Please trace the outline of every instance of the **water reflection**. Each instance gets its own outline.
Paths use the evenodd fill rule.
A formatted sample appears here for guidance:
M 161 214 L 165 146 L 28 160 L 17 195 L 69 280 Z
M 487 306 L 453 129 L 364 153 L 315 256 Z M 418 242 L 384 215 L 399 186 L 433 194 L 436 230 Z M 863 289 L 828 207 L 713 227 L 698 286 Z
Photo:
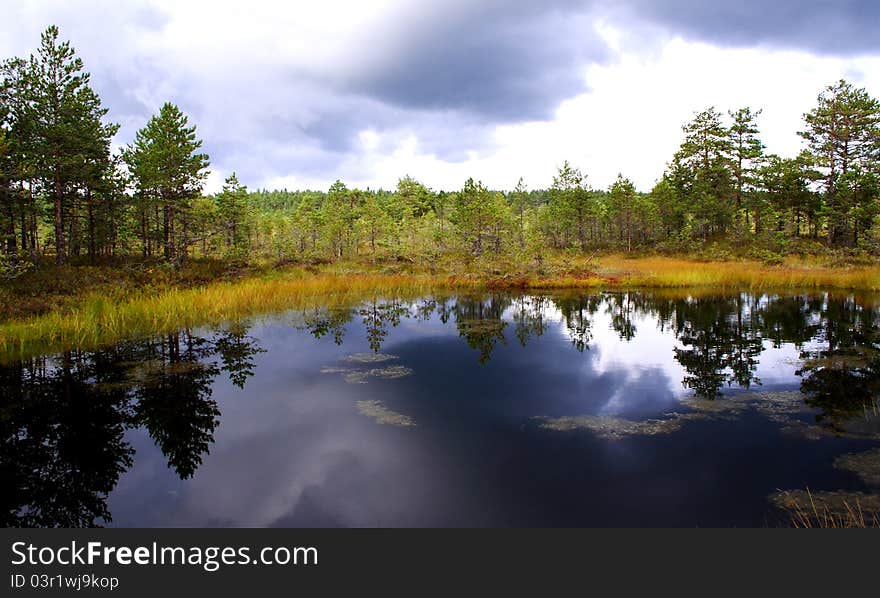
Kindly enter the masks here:
M 418 329 L 427 338 L 444 337 L 441 329 L 451 330 L 471 362 L 479 364 L 484 375 L 461 380 L 454 392 L 499 393 L 512 401 L 517 384 L 526 384 L 529 364 L 559 361 L 559 356 L 526 353 L 530 359 L 500 375 L 490 367 L 500 347 L 526 349 L 558 330 L 571 357 L 603 350 L 609 332 L 634 353 L 629 362 L 615 364 L 621 369 L 640 366 L 638 352 L 655 350 L 649 345 L 658 334 L 674 340 L 666 355 L 681 367 L 680 386 L 692 392 L 690 411 L 663 419 L 626 420 L 607 413 L 562 413 L 543 419 L 540 428 L 559 431 L 588 430 L 601 440 L 680 433 L 682 422 L 705 420 L 708 413 L 742 416 L 747 403 L 776 423 L 801 432 L 801 438 L 836 436 L 880 438 L 877 398 L 880 388 L 880 313 L 876 303 L 844 295 L 681 295 L 658 293 L 609 293 L 536 296 L 489 293 L 475 296 L 431 296 L 412 301 L 376 297 L 347 308 L 309 308 L 272 320 L 268 330 L 308 332 L 314 339 L 357 348 L 320 367 L 326 378 L 372 387 L 396 381 L 415 391 L 414 383 L 438 387 L 448 383 L 403 360 L 382 351 L 399 329 L 410 340 Z M 192 479 L 209 453 L 223 414 L 213 395 L 219 379 L 241 390 L 254 378 L 263 351 L 261 338 L 243 322 L 212 331 L 184 330 L 161 338 L 125 343 L 105 350 L 41 357 L 0 366 L 0 479 L 3 489 L 0 507 L 3 526 L 90 526 L 112 521 L 106 500 L 136 458 L 127 432 L 139 429 L 148 435 L 177 479 Z M 771 394 L 744 395 L 738 401 L 724 395 L 730 389 L 754 389 L 763 385 L 757 371 L 767 350 L 791 346 L 798 354 L 799 392 L 787 394 L 783 403 L 766 400 Z M 356 410 L 379 424 L 420 430 L 423 420 L 373 395 L 357 398 Z M 613 370 L 577 392 L 612 394 L 621 385 L 619 372 Z M 815 424 L 806 424 L 801 413 L 815 408 Z M 434 358 L 434 348 L 419 350 L 424 363 Z M 535 406 L 523 398 L 523 413 Z M 509 404 L 507 418 L 520 408 Z M 517 417 L 541 415 L 533 411 Z
M 212 380 L 222 371 L 239 387 L 252 373 L 254 355 L 260 350 L 242 327 L 234 327 L 212 338 L 203 338 L 186 331 L 152 340 L 126 343 L 105 351 L 66 353 L 55 358 L 41 357 L 0 367 L 0 478 L 3 488 L 0 515 L 3 526 L 92 526 L 112 520 L 105 501 L 123 473 L 132 465 L 133 450 L 123 436 L 128 429 L 143 427 L 166 457 L 168 465 L 182 480 L 192 476 L 208 451 L 221 414 L 212 396 Z

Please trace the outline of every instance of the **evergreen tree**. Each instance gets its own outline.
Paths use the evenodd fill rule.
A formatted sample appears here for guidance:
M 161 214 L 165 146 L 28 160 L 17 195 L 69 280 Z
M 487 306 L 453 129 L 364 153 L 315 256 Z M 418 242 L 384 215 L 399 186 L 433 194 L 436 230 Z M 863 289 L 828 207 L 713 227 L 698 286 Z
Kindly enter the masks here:
M 616 181 L 612 184 L 608 198 L 609 209 L 612 219 L 616 220 L 616 226 L 619 238 L 625 239 L 627 251 L 632 251 L 632 247 L 635 221 L 638 211 L 636 190 L 634 184 L 619 173 Z
M 684 200 L 699 232 L 705 239 L 711 232 L 723 232 L 731 218 L 730 198 L 733 185 L 729 166 L 730 142 L 728 129 L 722 124 L 721 115 L 711 107 L 704 111 L 697 113 L 692 121 L 683 126 L 685 138 L 679 150 L 674 157 L 670 174 L 677 191 Z
M 748 106 L 735 111 L 728 111 L 733 123 L 729 129 L 731 166 L 734 182 L 735 216 L 736 230 L 738 235 L 742 233 L 740 224 L 744 213 L 746 228 L 749 228 L 749 208 L 746 196 L 751 194 L 755 184 L 756 171 L 763 153 L 763 145 L 758 136 L 759 131 L 756 121 L 762 110 L 752 111 Z
M 218 216 L 225 235 L 227 248 L 232 249 L 236 255 L 242 255 L 247 252 L 249 235 L 249 224 L 247 208 L 248 204 L 248 194 L 247 187 L 239 183 L 235 171 L 230 176 L 226 178 L 221 193 L 216 197 Z
M 584 176 L 579 169 L 573 167 L 565 160 L 554 178 L 551 190 L 551 203 L 554 213 L 563 220 L 572 231 L 575 240 L 580 249 L 584 251 L 587 245 L 587 229 L 590 219 L 596 217 L 595 204 Z
M 817 106 L 805 115 L 806 129 L 799 133 L 807 142 L 809 149 L 822 173 L 825 191 L 827 222 L 827 239 L 829 244 L 834 244 L 846 227 L 847 206 L 838 201 L 839 177 L 846 177 L 854 167 L 863 173 L 876 168 L 880 119 L 880 102 L 870 96 L 865 89 L 856 87 L 841 79 L 836 84 L 828 86 L 817 98 Z
M 201 191 L 203 182 L 207 176 L 208 156 L 198 152 L 203 142 L 196 138 L 196 126 L 188 126 L 188 119 L 175 104 L 165 103 L 157 116 L 152 117 L 146 126 L 137 132 L 134 143 L 127 147 L 124 156 L 135 183 L 137 192 L 149 207 L 161 212 L 161 234 L 165 260 L 180 261 L 185 259 L 189 240 L 188 220 L 190 203 Z M 147 246 L 149 242 L 145 237 L 142 242 Z
M 462 189 L 457 195 L 455 204 L 454 221 L 459 230 L 464 248 L 474 255 L 481 256 L 486 249 L 487 242 L 491 242 L 496 251 L 500 250 L 501 242 L 499 229 L 506 216 L 507 208 L 506 203 L 500 195 L 492 193 L 480 182 L 475 182 L 469 178 Z
M 29 133 L 35 175 L 51 202 L 56 260 L 60 264 L 66 260 L 67 252 L 65 234 L 68 230 L 75 230 L 77 199 L 90 192 L 106 170 L 111 139 L 118 129 L 118 125 L 102 123 L 107 111 L 89 85 L 89 74 L 83 71 L 83 64 L 68 42 L 58 43 L 58 27 L 50 26 L 42 35 L 37 55 L 31 57 L 28 64 L 29 92 Z
M 512 194 L 512 205 L 517 221 L 517 227 L 518 241 L 521 249 L 525 247 L 525 217 L 528 206 L 528 196 L 524 182 L 522 177 L 520 177 Z

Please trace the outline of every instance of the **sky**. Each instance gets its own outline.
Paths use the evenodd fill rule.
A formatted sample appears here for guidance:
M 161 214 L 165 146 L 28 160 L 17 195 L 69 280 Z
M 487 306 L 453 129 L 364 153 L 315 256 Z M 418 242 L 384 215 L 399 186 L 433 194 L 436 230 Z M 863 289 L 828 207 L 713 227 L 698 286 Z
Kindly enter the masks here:
M 113 122 L 122 124 L 114 145 L 124 146 L 166 100 L 178 104 L 196 126 L 212 165 L 205 191 L 215 192 L 233 170 L 249 188 L 325 189 L 338 178 L 351 187 L 391 188 L 406 174 L 437 190 L 456 190 L 470 176 L 495 189 L 512 189 L 521 176 L 529 188 L 546 188 L 564 159 L 582 170 L 593 188 L 607 188 L 620 172 L 647 192 L 660 177 L 682 139 L 681 125 L 710 105 L 723 112 L 745 106 L 763 110 L 758 120 L 767 151 L 790 157 L 802 149 L 802 117 L 825 86 L 844 78 L 880 97 L 880 3 L 875 0 L 742 0 L 722 3 L 697 0 L 410 0 L 250 2 L 154 0 L 5 0 L 0 27 L 0 57 L 25 56 L 36 49 L 42 29 L 55 23 L 77 51 Z

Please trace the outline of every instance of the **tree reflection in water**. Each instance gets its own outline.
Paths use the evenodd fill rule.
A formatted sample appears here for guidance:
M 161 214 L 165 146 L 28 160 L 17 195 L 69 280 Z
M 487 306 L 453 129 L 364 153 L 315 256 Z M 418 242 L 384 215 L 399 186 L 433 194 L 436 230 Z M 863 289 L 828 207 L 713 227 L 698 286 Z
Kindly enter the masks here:
M 105 500 L 123 473 L 132 466 L 133 451 L 124 434 L 135 427 L 146 430 L 179 478 L 192 478 L 210 449 L 221 414 L 211 395 L 213 381 L 223 374 L 240 389 L 254 373 L 259 346 L 243 324 L 236 324 L 202 338 L 187 330 L 151 340 L 123 343 L 110 349 L 37 358 L 0 365 L 0 511 L 4 526 L 90 526 L 111 521 Z M 801 386 L 807 404 L 819 409 L 818 423 L 844 433 L 851 418 L 875 409 L 880 386 L 880 335 L 877 306 L 833 295 L 758 296 L 746 294 L 719 296 L 688 296 L 651 293 L 564 294 L 552 296 L 515 296 L 497 292 L 473 296 L 434 296 L 411 302 L 376 298 L 351 308 L 311 309 L 297 313 L 298 326 L 319 339 L 328 336 L 341 346 L 347 338 L 347 325 L 357 321 L 371 350 L 378 353 L 393 329 L 406 319 L 453 324 L 480 364 L 488 363 L 511 329 L 520 347 L 542 337 L 557 320 L 575 350 L 586 353 L 594 339 L 597 314 L 609 315 L 611 328 L 622 341 L 636 343 L 647 323 L 675 337 L 674 359 L 686 370 L 681 383 L 699 398 L 723 400 L 723 389 L 734 384 L 744 388 L 760 383 L 755 373 L 765 347 L 791 344 L 799 350 Z
M 186 331 L 151 340 L 125 343 L 108 350 L 92 352 L 69 352 L 53 358 L 41 357 L 0 366 L 0 481 L 4 490 L 0 496 L 0 514 L 3 526 L 75 527 L 100 525 L 112 520 L 105 501 L 122 473 L 132 466 L 133 450 L 124 437 L 127 429 L 144 427 L 167 458 L 168 464 L 181 478 L 191 477 L 208 451 L 221 414 L 211 396 L 211 381 L 222 371 L 226 371 L 233 383 L 241 386 L 252 373 L 257 345 L 240 326 L 208 340 Z

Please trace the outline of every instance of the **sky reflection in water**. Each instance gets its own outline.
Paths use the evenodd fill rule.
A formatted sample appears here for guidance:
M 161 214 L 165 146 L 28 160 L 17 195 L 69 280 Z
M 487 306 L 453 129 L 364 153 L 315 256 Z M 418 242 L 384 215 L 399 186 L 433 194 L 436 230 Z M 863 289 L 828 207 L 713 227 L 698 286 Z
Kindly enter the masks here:
M 873 479 L 834 464 L 843 454 L 866 452 L 880 444 L 876 413 L 878 308 L 874 300 L 820 295 L 693 297 L 643 293 L 540 297 L 497 295 L 405 301 L 371 300 L 348 310 L 291 312 L 215 331 L 195 330 L 91 353 L 74 353 L 0 366 L 0 421 L 5 437 L 0 457 L 5 525 L 230 526 L 392 526 L 775 525 L 781 517 L 767 498 L 779 489 L 843 490 L 876 496 Z

